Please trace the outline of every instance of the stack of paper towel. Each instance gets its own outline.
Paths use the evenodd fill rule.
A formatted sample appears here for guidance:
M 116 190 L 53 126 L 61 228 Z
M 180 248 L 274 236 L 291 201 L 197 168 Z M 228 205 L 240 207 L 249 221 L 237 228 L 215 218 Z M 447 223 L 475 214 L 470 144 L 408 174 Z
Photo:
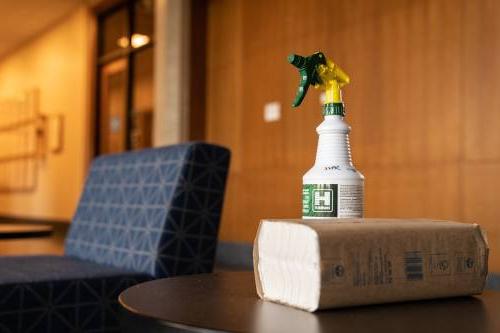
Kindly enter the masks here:
M 488 246 L 484 235 L 478 225 L 443 221 L 418 220 L 369 219 L 329 220 L 263 220 L 260 224 L 254 246 L 254 266 L 257 292 L 261 298 L 285 304 L 310 311 L 327 308 L 476 294 L 483 290 L 487 273 Z

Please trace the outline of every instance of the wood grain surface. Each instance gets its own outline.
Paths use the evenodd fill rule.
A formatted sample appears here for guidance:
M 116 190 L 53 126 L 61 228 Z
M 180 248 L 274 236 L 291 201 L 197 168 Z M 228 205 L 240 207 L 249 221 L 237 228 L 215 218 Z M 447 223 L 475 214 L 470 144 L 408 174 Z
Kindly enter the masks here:
M 488 233 L 491 250 L 491 269 L 500 271 L 500 256 L 496 255 L 500 242 L 500 208 L 496 191 L 500 186 L 500 96 L 497 92 L 500 81 L 500 38 L 500 2 L 493 0 L 342 0 L 322 1 L 274 0 L 213 0 L 208 3 L 207 74 L 207 140 L 228 146 L 233 153 L 221 233 L 221 239 L 232 241 L 252 241 L 260 218 L 297 217 L 301 215 L 301 177 L 313 164 L 317 142 L 315 127 L 322 121 L 319 92 L 311 90 L 299 110 L 290 108 L 299 80 L 296 70 L 285 61 L 289 53 L 308 54 L 321 49 L 351 76 L 352 83 L 343 89 L 348 122 L 352 127 L 351 140 L 354 164 L 366 177 L 365 213 L 367 217 L 426 217 L 480 223 Z M 263 104 L 277 100 L 282 106 L 282 119 L 277 122 L 265 123 L 263 117 Z

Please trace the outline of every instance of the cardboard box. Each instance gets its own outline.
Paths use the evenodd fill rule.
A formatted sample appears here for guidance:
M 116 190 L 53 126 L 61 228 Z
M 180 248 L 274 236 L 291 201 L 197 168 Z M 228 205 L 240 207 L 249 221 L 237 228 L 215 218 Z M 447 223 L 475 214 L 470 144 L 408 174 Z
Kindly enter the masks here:
M 488 249 L 486 238 L 479 225 L 445 221 L 381 219 L 353 219 L 309 220 L 262 220 L 254 244 L 254 268 L 257 293 L 262 298 L 310 311 L 320 309 L 372 304 L 478 294 L 483 290 L 487 273 Z

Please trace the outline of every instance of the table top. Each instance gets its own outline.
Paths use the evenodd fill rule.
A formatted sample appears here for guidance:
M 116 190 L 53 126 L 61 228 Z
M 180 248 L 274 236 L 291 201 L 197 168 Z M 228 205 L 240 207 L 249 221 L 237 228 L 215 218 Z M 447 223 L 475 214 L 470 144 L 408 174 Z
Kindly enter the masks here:
M 53 231 L 53 227 L 48 225 L 27 224 L 5 223 L 0 223 L 0 239 L 14 239 L 25 238 L 42 237 L 51 235 Z
M 197 332 L 218 331 L 241 332 L 381 332 L 437 332 L 444 333 L 477 332 L 500 332 L 500 292 L 488 291 L 479 296 L 367 306 L 319 311 L 315 313 L 311 313 L 285 306 L 260 300 L 257 296 L 252 272 L 220 272 L 212 274 L 204 274 L 155 280 L 139 284 L 125 290 L 119 297 L 119 302 L 129 313 L 154 322 L 161 326 Z

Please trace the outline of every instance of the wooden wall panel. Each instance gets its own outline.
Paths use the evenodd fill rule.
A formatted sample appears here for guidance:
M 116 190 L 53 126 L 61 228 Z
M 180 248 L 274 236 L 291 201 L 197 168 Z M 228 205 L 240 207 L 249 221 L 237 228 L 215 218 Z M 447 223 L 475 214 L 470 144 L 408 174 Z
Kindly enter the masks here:
M 465 142 L 464 154 L 467 161 L 500 162 L 500 132 L 498 128 L 500 121 L 500 102 L 498 85 L 500 81 L 500 42 L 499 38 L 500 32 L 500 2 L 495 0 L 482 0 L 484 1 L 465 2 L 463 27 L 464 31 L 463 46 L 463 61 L 462 68 L 464 80 L 462 81 L 463 87 L 462 101 L 464 110 Z
M 320 49 L 350 73 L 352 83 L 344 89 L 348 121 L 352 127 L 351 139 L 354 163 L 366 176 L 366 217 L 423 217 L 462 220 L 481 223 L 489 232 L 492 249 L 500 240 L 500 231 L 495 220 L 500 217 L 495 190 L 500 184 L 500 112 L 500 95 L 496 93 L 500 77 L 500 61 L 497 55 L 500 48 L 500 2 L 493 0 L 311 0 L 306 2 L 295 0 L 213 0 L 208 3 L 207 120 L 207 140 L 229 146 L 233 152 L 233 163 L 230 175 L 221 234 L 222 239 L 232 241 L 252 241 L 260 218 L 271 217 L 300 217 L 301 176 L 313 165 L 317 141 L 314 129 L 322 120 L 318 92 L 311 91 L 301 107 L 295 110 L 290 107 L 298 82 L 298 73 L 285 61 L 288 53 L 309 54 Z M 263 105 L 276 100 L 282 104 L 282 120 L 266 124 L 263 119 Z M 492 253 L 491 268 L 500 272 L 500 257 Z
M 498 92 L 500 84 L 500 41 L 498 37 L 500 33 L 500 2 L 495 0 L 483 0 L 476 2 L 465 2 L 463 22 L 464 36 L 462 43 L 462 91 L 461 100 L 463 112 L 463 150 L 462 177 L 463 215 L 466 220 L 478 222 L 486 226 L 491 252 L 490 264 L 493 271 L 500 271 L 500 255 L 496 255 L 500 247 L 500 198 L 499 193 L 500 181 L 500 96 Z

